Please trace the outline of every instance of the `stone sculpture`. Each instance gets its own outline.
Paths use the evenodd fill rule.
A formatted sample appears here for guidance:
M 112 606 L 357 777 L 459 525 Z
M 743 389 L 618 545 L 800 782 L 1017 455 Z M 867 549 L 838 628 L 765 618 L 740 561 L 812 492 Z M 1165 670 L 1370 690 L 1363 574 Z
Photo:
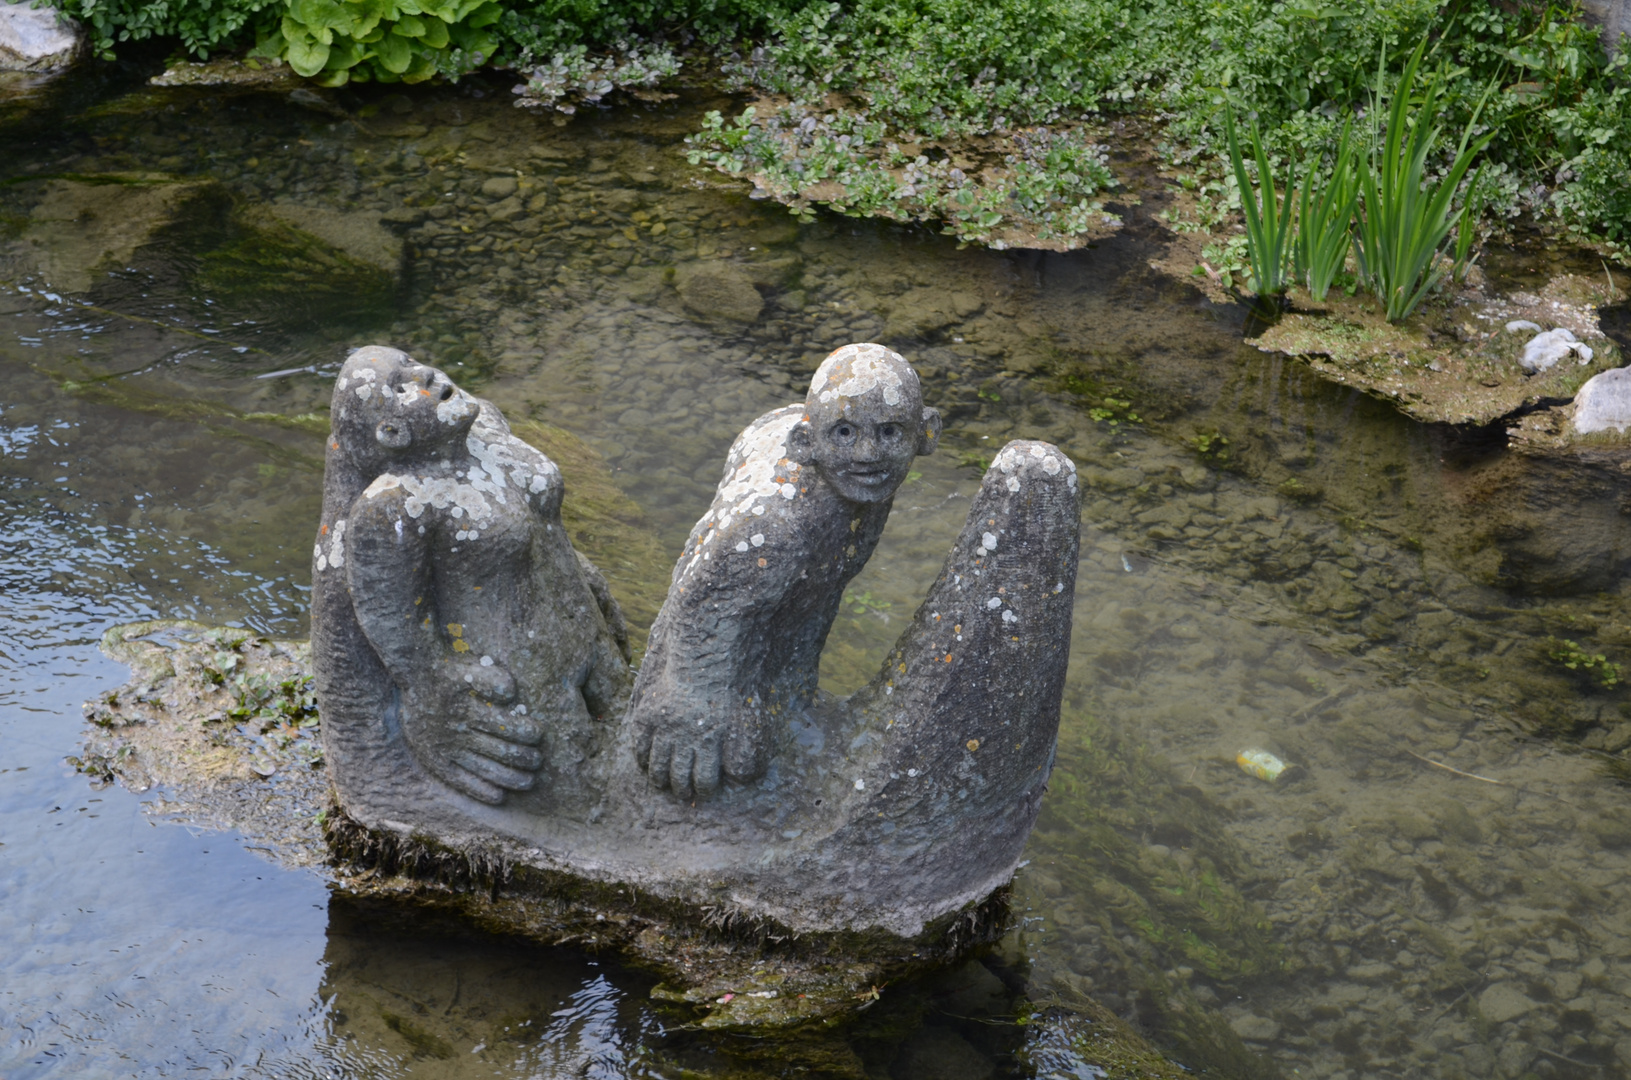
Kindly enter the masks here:
M 743 782 L 763 775 L 780 718 L 795 715 L 815 699 L 821 652 L 846 586 L 871 557 L 914 456 L 933 452 L 942 428 L 938 412 L 923 406 L 917 376 L 901 357 L 878 345 L 851 345 L 834 352 L 815 373 L 807 401 L 771 412 L 753 422 L 731 448 L 713 505 L 693 530 L 674 572 L 668 599 L 654 625 L 631 712 L 640 760 L 656 785 L 683 795 L 713 793 L 724 776 Z
M 348 360 L 336 388 L 321 531 L 314 557 L 313 641 L 327 755 L 341 807 L 375 832 L 488 852 L 514 864 L 773 920 L 795 931 L 874 930 L 912 939 L 1003 885 L 1016 868 L 1051 769 L 1070 635 L 1079 530 L 1079 493 L 1073 462 L 1047 443 L 1012 441 L 994 458 L 941 575 L 873 682 L 843 702 L 818 693 L 815 673 L 843 588 L 870 556 L 914 455 L 933 451 L 941 426 L 905 360 L 876 344 L 839 349 L 818 370 L 806 401 L 754 420 L 733 445 L 713 505 L 686 542 L 634 690 L 615 630 L 622 619 L 595 569 L 574 555 L 560 528 L 561 479 L 550 461 L 510 436 L 498 411 L 392 349 L 362 349 Z

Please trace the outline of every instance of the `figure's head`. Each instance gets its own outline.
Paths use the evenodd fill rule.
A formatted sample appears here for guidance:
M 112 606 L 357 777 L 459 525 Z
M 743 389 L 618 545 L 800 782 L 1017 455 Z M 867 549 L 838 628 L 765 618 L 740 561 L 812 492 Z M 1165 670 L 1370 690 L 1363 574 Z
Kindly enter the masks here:
M 436 369 L 419 363 L 400 350 L 373 345 L 352 352 L 337 378 L 332 410 L 334 430 L 356 457 L 388 461 L 411 453 L 431 451 L 465 435 L 478 415 L 479 403 Z
M 889 500 L 906 478 L 914 457 L 934 452 L 943 425 L 937 411 L 923 406 L 919 378 L 903 357 L 877 344 L 851 344 L 832 352 L 815 372 L 805 406 L 805 416 L 790 432 L 787 443 L 789 456 L 801 465 L 812 465 L 840 496 L 852 502 L 873 503 Z

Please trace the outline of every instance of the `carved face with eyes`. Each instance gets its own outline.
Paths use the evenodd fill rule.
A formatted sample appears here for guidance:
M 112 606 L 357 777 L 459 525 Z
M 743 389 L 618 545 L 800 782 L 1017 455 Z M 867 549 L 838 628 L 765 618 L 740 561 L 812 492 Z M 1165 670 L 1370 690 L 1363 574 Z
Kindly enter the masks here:
M 788 455 L 801 465 L 813 465 L 824 480 L 843 498 L 850 502 L 877 503 L 890 499 L 907 477 L 914 457 L 933 452 L 942 429 L 938 411 L 923 407 L 917 375 L 899 355 L 878 345 L 850 345 L 831 354 L 815 375 L 806 403 L 806 417 L 788 434 Z
M 480 411 L 476 400 L 456 386 L 440 371 L 416 362 L 398 350 L 371 346 L 357 351 L 346 362 L 337 381 L 334 408 L 347 418 L 358 442 L 372 444 L 370 449 L 393 457 L 413 450 L 426 451 L 463 437 Z

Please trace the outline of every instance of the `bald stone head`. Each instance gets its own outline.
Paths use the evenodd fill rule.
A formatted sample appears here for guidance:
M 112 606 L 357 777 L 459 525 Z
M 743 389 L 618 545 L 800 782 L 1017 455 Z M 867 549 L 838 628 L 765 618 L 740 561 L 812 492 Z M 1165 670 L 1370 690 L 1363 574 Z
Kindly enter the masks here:
M 933 452 L 943 427 L 937 410 L 923 406 L 919 377 L 903 357 L 879 344 L 847 344 L 829 355 L 815 373 L 805 404 L 805 416 L 791 431 L 787 440 L 788 456 L 800 465 L 811 466 L 842 498 L 855 503 L 878 503 L 890 499 L 907 477 L 913 458 Z
M 332 412 L 335 441 L 354 461 L 387 467 L 391 460 L 431 452 L 465 435 L 480 409 L 477 400 L 457 387 L 440 371 L 417 362 L 400 350 L 373 345 L 352 352 L 336 380 Z

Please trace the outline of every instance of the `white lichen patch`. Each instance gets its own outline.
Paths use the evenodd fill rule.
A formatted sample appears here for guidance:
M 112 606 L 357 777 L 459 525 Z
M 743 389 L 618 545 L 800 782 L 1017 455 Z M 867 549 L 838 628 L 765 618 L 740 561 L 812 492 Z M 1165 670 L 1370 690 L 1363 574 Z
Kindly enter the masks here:
M 330 568 L 342 568 L 345 562 L 344 541 L 346 521 L 342 519 L 334 523 L 331 530 L 325 530 L 329 540 L 328 550 L 324 550 L 321 536 L 314 550 L 315 567 L 320 572 Z
M 899 405 L 907 396 L 919 394 L 916 374 L 904 358 L 886 347 L 871 343 L 845 345 L 828 355 L 812 378 L 810 395 L 824 405 L 836 400 L 858 398 L 876 389 L 880 391 L 884 403 L 891 406 Z
M 477 409 L 476 399 L 462 390 L 457 390 L 454 394 L 446 400 L 438 403 L 436 407 L 436 416 L 441 423 L 452 425 L 473 414 Z

